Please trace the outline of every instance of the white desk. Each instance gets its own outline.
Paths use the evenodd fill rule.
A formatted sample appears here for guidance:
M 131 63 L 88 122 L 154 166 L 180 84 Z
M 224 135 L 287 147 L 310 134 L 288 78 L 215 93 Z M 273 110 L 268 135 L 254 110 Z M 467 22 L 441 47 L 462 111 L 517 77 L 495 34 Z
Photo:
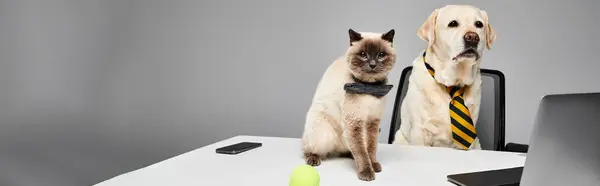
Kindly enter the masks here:
M 163 161 L 138 170 L 123 174 L 95 185 L 100 186 L 199 186 L 203 185 L 244 186 L 256 185 L 267 186 L 284 186 L 288 184 L 289 176 L 291 172 L 296 166 L 304 164 L 299 139 L 244 136 L 237 136 Z M 505 152 L 485 151 L 464 151 L 442 148 L 423 147 L 379 144 L 378 159 L 382 165 L 383 172 L 376 174 L 376 180 L 369 182 L 365 182 L 358 179 L 356 175 L 353 160 L 340 158 L 323 160 L 320 166 L 316 167 L 320 175 L 322 186 L 382 185 L 394 185 L 411 186 L 432 185 L 437 186 L 454 184 L 447 182 L 446 175 L 455 173 L 515 167 L 524 165 L 525 156 L 521 154 Z M 215 154 L 216 148 L 244 141 L 262 142 L 264 146 L 236 155 Z

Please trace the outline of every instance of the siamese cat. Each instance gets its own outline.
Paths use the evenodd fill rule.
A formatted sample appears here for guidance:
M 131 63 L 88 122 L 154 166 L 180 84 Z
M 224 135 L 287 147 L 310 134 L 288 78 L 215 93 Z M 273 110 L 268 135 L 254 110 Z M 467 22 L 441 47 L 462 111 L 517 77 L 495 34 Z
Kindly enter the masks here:
M 356 165 L 358 178 L 365 181 L 375 180 L 375 172 L 380 172 L 382 168 L 376 157 L 377 145 L 380 126 L 380 120 L 385 102 L 385 96 L 393 86 L 387 84 L 387 76 L 395 64 L 396 56 L 393 46 L 393 40 L 395 32 L 393 29 L 385 33 L 357 32 L 349 28 L 349 47 L 344 56 L 337 59 L 327 69 L 319 82 L 310 107 L 307 113 L 304 131 L 302 138 L 302 146 L 303 154 L 307 164 L 313 166 L 318 166 L 324 158 L 334 156 L 348 156 L 354 159 Z

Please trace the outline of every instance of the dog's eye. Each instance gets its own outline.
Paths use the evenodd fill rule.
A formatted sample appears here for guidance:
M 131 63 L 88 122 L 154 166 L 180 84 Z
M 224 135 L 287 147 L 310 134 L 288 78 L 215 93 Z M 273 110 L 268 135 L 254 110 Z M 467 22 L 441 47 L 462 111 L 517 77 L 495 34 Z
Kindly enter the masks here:
M 483 27 L 483 23 L 480 21 L 476 21 L 474 25 L 478 28 L 482 28 Z
M 448 27 L 457 27 L 459 25 L 457 21 L 455 20 L 451 21 L 448 25 Z
M 367 54 L 364 52 L 360 52 L 359 55 L 359 57 L 363 58 L 367 58 Z
M 386 53 L 382 52 L 378 53 L 378 56 L 377 57 L 381 59 L 382 58 L 386 57 L 388 55 Z

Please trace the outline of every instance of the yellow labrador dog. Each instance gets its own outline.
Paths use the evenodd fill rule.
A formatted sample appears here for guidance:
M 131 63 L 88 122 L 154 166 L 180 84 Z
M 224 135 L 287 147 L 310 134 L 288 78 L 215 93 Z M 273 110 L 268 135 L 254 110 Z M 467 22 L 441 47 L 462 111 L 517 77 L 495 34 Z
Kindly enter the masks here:
M 447 6 L 434 10 L 418 31 L 418 36 L 428 43 L 428 47 L 413 61 L 413 69 L 409 81 L 409 86 L 401 107 L 401 128 L 396 132 L 394 143 L 398 144 L 428 146 L 445 147 L 467 150 L 468 149 L 481 149 L 475 128 L 475 123 L 479 116 L 481 79 L 479 68 L 485 48 L 489 50 L 496 37 L 495 33 L 488 21 L 488 16 L 486 12 L 470 5 L 447 5 Z

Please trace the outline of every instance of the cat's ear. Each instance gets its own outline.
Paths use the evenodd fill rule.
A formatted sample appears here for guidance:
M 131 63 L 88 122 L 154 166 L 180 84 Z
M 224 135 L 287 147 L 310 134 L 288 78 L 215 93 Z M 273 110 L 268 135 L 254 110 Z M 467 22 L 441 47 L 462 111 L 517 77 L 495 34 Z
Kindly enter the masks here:
M 382 38 L 381 36 L 382 39 L 387 41 L 391 43 L 393 43 L 393 39 L 395 34 L 395 30 L 393 29 L 392 29 L 386 33 L 382 34 Z
M 423 40 L 428 42 L 429 47 L 433 45 L 435 38 L 435 34 L 436 22 L 439 9 L 435 9 L 429 16 L 425 22 L 422 25 L 418 31 L 418 36 Z
M 348 33 L 349 31 L 350 46 L 352 46 L 352 43 L 358 41 L 360 41 L 362 38 L 361 34 L 351 29 L 349 29 Z

